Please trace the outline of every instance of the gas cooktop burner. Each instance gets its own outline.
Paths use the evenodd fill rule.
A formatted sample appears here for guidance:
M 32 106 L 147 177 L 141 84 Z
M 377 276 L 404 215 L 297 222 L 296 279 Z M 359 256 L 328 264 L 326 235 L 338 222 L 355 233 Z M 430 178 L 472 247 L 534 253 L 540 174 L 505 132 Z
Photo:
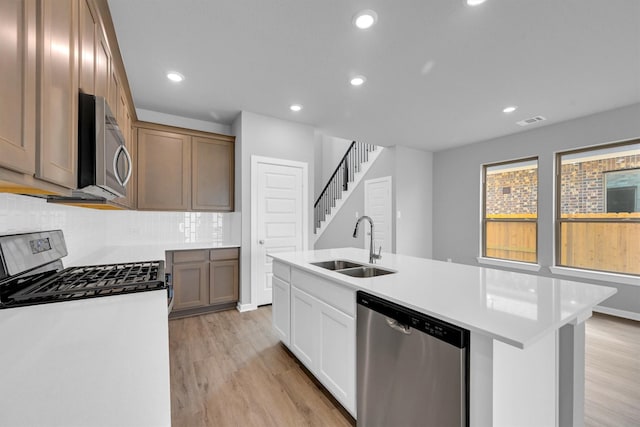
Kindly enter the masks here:
M 164 278 L 164 266 L 162 261 L 130 263 L 77 267 L 71 267 L 52 274 L 38 274 L 25 279 L 21 279 L 20 290 L 5 297 L 2 306 L 8 307 L 46 303 L 105 296 L 162 289 L 166 289 Z
M 6 308 L 122 294 L 167 289 L 164 270 L 164 261 L 138 262 L 63 268 L 62 258 L 68 254 L 62 230 L 53 230 L 0 236 L 0 308 Z

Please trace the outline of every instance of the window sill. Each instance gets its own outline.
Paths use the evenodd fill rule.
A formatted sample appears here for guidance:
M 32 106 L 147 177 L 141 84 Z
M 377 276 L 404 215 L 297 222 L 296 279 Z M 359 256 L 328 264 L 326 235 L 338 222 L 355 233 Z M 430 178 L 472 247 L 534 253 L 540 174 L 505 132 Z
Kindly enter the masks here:
M 638 286 L 640 286 L 640 278 L 636 276 L 590 270 L 572 268 L 566 267 L 553 266 L 548 268 L 554 274 L 565 276 L 597 280 L 616 283 Z
M 481 264 L 491 265 L 496 266 L 516 269 L 528 271 L 538 271 L 541 269 L 541 265 L 537 264 L 515 261 L 497 259 L 495 258 L 477 257 L 477 261 Z

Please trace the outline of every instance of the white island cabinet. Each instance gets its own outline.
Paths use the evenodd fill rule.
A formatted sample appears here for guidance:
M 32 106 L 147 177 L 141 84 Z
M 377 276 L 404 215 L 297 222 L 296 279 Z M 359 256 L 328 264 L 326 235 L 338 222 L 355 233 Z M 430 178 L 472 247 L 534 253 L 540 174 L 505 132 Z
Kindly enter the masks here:
M 317 276 L 275 261 L 274 264 L 273 297 L 272 308 L 274 329 L 284 344 L 288 346 L 293 353 L 352 415 L 356 416 L 355 399 L 355 290 L 343 286 Z M 289 276 L 290 284 L 286 281 Z
M 584 322 L 591 316 L 592 308 L 617 292 L 614 288 L 538 276 L 383 253 L 381 265 L 396 273 L 370 278 L 356 278 L 316 266 L 311 263 L 338 259 L 367 264 L 369 252 L 361 249 L 337 249 L 270 254 L 274 259 L 273 325 L 282 341 L 353 416 L 357 417 L 355 380 L 356 374 L 356 292 L 360 290 L 464 328 L 470 331 L 469 358 L 469 417 L 471 426 L 580 426 L 584 424 Z

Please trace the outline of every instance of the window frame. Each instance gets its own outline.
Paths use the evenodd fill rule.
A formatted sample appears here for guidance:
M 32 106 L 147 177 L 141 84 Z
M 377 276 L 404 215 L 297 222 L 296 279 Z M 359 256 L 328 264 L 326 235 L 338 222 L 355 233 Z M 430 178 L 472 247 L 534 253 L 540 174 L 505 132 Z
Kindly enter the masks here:
M 482 194 L 481 217 L 481 242 L 480 255 L 477 260 L 482 263 L 495 265 L 508 266 L 529 270 L 539 270 L 539 216 L 538 212 L 539 208 L 539 156 L 529 156 L 510 160 L 481 164 L 482 170 L 481 188 Z M 536 161 L 536 198 L 535 202 L 536 208 L 536 218 L 487 218 L 487 169 L 491 167 L 528 162 Z M 491 222 L 495 223 L 504 222 L 535 223 L 535 260 L 531 261 L 513 260 L 514 259 L 493 257 L 487 255 L 487 224 Z
M 601 144 L 575 149 L 557 152 L 555 153 L 554 220 L 554 266 L 549 268 L 553 273 L 560 274 L 567 272 L 572 272 L 576 277 L 594 278 L 602 280 L 607 277 L 628 277 L 634 279 L 640 277 L 640 274 L 624 272 L 572 266 L 562 264 L 562 223 L 640 223 L 640 218 L 627 217 L 623 218 L 562 218 L 562 157 L 568 155 L 583 153 L 611 148 L 636 145 L 640 144 L 640 138 L 632 139 Z M 606 181 L 603 177 L 603 200 L 606 207 Z M 616 170 L 602 172 L 615 172 Z

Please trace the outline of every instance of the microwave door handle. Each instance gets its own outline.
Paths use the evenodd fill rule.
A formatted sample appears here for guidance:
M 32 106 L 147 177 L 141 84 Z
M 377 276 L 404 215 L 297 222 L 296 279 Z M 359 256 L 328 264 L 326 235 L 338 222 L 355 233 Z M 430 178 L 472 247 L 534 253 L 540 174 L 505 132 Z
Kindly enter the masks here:
M 126 149 L 125 145 L 120 145 L 116 151 L 113 160 L 113 166 L 114 174 L 118 183 L 123 187 L 127 184 L 131 177 L 132 171 L 132 161 L 130 155 Z M 118 172 L 117 163 L 119 157 L 121 152 L 124 153 L 127 163 L 128 169 L 127 174 L 124 180 L 121 180 L 120 175 Z

